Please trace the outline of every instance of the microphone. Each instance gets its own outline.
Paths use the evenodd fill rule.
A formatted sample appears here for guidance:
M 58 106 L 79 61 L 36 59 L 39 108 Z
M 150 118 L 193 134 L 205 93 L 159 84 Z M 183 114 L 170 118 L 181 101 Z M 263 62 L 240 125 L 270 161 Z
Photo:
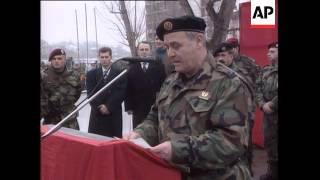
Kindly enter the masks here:
M 118 69 L 122 70 L 132 68 L 130 67 L 137 63 L 143 62 L 152 63 L 160 63 L 160 61 L 158 61 L 151 57 L 144 58 L 138 57 L 124 57 L 119 59 L 118 59 L 113 62 L 113 66 L 117 69 Z
M 155 63 L 156 62 L 154 58 L 149 57 L 145 58 L 137 57 L 123 57 L 125 58 L 121 58 L 116 61 L 120 60 L 125 61 L 132 63 L 145 62 L 151 63 Z

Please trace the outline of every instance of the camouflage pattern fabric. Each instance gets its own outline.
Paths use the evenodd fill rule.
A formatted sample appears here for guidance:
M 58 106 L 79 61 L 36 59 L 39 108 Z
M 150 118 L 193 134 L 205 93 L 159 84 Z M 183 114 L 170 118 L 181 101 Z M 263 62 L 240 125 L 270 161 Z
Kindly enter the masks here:
M 258 104 L 261 109 L 264 104 L 270 101 L 274 103 L 273 109 L 273 113 L 270 114 L 264 113 L 263 123 L 264 127 L 264 140 L 265 148 L 267 152 L 268 156 L 268 170 L 266 176 L 270 179 L 277 179 L 278 170 L 277 166 L 278 160 L 278 146 L 277 148 L 278 142 L 278 65 L 268 65 L 263 68 L 257 81 L 257 88 L 256 99 Z
M 56 124 L 69 114 L 71 113 L 74 108 L 74 104 L 79 98 L 81 94 L 80 76 L 77 72 L 65 69 L 63 72 L 59 73 L 60 72 L 55 72 L 53 68 L 49 67 L 42 73 L 41 90 L 41 115 L 44 119 L 44 124 Z M 76 118 L 78 114 L 76 114 L 68 120 L 64 126 L 69 128 L 76 129 L 80 129 Z
M 250 170 L 252 177 L 253 175 L 252 165 L 253 157 L 253 150 L 252 133 L 254 125 L 254 122 L 256 110 L 255 98 L 256 84 L 255 82 L 258 77 L 259 73 L 261 70 L 260 66 L 257 65 L 254 61 L 254 60 L 248 57 L 241 55 L 234 59 L 233 63 L 229 67 L 234 70 L 242 76 L 251 90 L 251 101 L 250 108 L 249 120 L 250 124 L 250 136 L 249 141 L 248 154 L 247 155 L 250 166 Z
M 276 65 L 267 65 L 262 69 L 260 74 L 257 80 L 257 84 L 256 82 L 257 88 L 256 99 L 259 106 L 260 107 L 267 102 L 273 100 L 274 97 L 276 102 L 277 102 L 278 90 L 278 66 Z
M 240 70 L 241 72 L 248 81 L 253 87 L 253 89 L 256 89 L 256 83 L 255 83 L 258 77 L 261 70 L 260 66 L 256 64 L 254 59 L 248 57 L 243 55 L 240 55 L 234 59 L 234 62 Z
M 180 169 L 183 175 L 183 179 L 193 180 L 212 179 L 218 180 L 233 179 L 250 179 L 250 174 L 247 159 L 245 155 L 248 146 L 249 132 L 248 114 L 249 112 L 248 102 L 249 92 L 245 85 L 233 74 L 228 71 L 223 67 L 218 65 L 212 56 L 209 53 L 200 71 L 190 79 L 185 78 L 182 74 L 176 73 L 171 74 L 164 82 L 155 103 L 152 107 L 150 112 L 142 124 L 139 125 L 134 131 L 140 134 L 146 141 L 152 145 L 156 145 L 170 139 L 172 147 L 172 158 L 170 163 Z
M 250 105 L 250 114 L 249 119 L 253 121 L 254 120 L 256 105 L 254 102 L 255 97 L 256 85 L 252 81 L 257 78 L 259 74 L 255 75 L 257 76 L 252 76 L 243 68 L 238 65 L 234 62 L 230 65 L 229 69 L 230 68 L 236 72 L 243 77 L 243 79 L 241 78 L 239 79 L 246 81 L 245 85 L 246 84 L 248 88 L 249 90 L 250 88 L 250 93 L 251 97 L 250 98 L 253 103 L 251 104 Z M 259 71 L 255 72 L 258 73 L 259 73 Z
M 41 72 L 40 87 L 40 93 L 41 91 L 40 97 L 41 95 L 40 99 L 40 103 L 41 111 L 40 118 L 44 117 L 47 113 L 48 115 L 48 97 L 47 93 L 43 93 L 44 91 L 44 85 L 45 85 L 43 80 L 45 75 L 45 74 L 42 70 Z

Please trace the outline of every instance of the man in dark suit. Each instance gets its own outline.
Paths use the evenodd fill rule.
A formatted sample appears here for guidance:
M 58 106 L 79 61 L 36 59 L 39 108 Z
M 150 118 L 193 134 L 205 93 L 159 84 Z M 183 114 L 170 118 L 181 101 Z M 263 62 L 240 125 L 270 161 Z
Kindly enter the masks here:
M 97 97 L 90 103 L 91 107 L 90 119 L 89 123 L 88 132 L 102 135 L 111 137 L 115 136 L 118 137 L 122 137 L 122 109 L 121 104 L 125 97 L 126 86 L 127 82 L 125 77 L 122 77 L 116 81 L 108 88 Z M 104 86 L 117 76 L 122 71 L 111 63 L 112 55 L 112 50 L 107 47 L 103 47 L 99 49 L 98 58 L 100 62 L 101 66 L 88 72 L 86 81 L 87 85 L 87 92 L 88 96 L 92 95 L 98 91 Z
M 143 62 L 133 63 L 130 68 L 128 72 L 128 76 L 127 95 L 125 103 L 125 108 L 128 113 L 133 115 L 133 129 L 142 122 L 149 112 L 156 98 L 156 95 L 159 91 L 162 84 L 166 76 L 164 67 L 161 61 L 155 61 L 149 62 Z M 142 41 L 138 44 L 137 51 L 139 57 L 143 59 L 144 58 L 150 58 L 151 54 L 151 43 Z

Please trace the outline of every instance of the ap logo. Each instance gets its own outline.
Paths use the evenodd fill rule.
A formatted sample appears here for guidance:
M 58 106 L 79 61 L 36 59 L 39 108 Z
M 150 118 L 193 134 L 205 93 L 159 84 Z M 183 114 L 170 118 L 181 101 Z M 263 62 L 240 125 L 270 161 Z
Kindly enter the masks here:
M 275 26 L 275 0 L 251 0 L 251 27 L 254 28 L 274 28 Z

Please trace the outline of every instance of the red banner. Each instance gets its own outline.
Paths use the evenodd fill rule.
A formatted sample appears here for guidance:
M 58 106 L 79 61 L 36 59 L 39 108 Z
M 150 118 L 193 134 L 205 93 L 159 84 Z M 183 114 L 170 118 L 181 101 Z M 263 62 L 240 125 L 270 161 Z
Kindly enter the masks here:
M 265 27 L 267 28 L 252 28 L 250 21 L 250 9 L 251 3 L 249 2 L 244 3 L 240 4 L 240 53 L 248 56 L 256 60 L 256 63 L 262 67 L 269 64 L 267 57 L 267 51 L 268 51 L 267 47 L 270 43 L 278 40 L 278 11 L 277 0 L 276 1 L 276 8 L 275 12 L 276 22 L 276 26 L 273 28 Z M 253 130 L 253 143 L 259 146 L 263 147 L 263 126 L 262 121 L 263 113 L 259 110 L 257 110 L 256 115 L 255 122 Z

